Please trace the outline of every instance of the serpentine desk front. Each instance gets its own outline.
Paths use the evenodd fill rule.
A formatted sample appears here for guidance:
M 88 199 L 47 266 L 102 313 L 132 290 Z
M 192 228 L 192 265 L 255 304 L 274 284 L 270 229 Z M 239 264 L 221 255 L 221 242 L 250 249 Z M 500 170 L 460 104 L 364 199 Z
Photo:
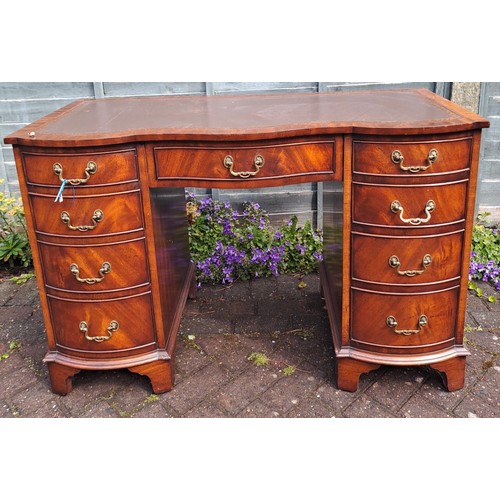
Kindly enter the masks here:
M 184 187 L 253 188 L 309 182 L 324 182 L 324 258 L 320 271 L 322 293 L 327 307 L 336 358 L 338 388 L 356 392 L 360 375 L 383 365 L 429 365 L 441 373 L 448 391 L 463 387 L 466 354 L 463 339 L 470 248 L 474 211 L 481 129 L 489 126 L 488 121 L 426 90 L 410 90 L 213 97 L 152 97 L 79 100 L 6 137 L 5 142 L 13 145 L 49 346 L 45 357 L 54 393 L 67 394 L 72 388 L 72 375 L 83 369 L 127 369 L 148 376 L 156 394 L 171 390 L 174 382 L 174 349 L 181 316 L 193 282 L 186 223 Z

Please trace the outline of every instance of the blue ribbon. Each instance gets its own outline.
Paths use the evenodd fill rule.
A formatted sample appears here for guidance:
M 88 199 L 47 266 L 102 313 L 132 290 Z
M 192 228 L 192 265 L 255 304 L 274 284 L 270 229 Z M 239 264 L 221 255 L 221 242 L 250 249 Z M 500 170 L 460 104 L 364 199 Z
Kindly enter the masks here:
M 62 194 L 65 187 L 66 181 L 67 183 L 66 179 L 63 179 L 62 182 L 61 186 L 58 192 L 54 201 L 55 202 L 60 201 L 58 202 L 62 202 L 63 201 L 63 197 Z

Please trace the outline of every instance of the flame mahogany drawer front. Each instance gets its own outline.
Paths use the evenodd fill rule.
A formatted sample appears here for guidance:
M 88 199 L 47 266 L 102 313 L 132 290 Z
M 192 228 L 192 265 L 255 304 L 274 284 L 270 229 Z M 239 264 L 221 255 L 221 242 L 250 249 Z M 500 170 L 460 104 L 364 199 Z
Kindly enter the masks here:
M 34 193 L 29 197 L 33 209 L 36 232 L 69 237 L 88 237 L 118 234 L 123 234 L 144 228 L 139 190 L 116 193 L 110 193 L 100 196 L 82 196 L 80 190 L 76 189 L 77 193 L 74 198 L 69 192 L 64 196 L 62 203 L 54 203 L 54 195 L 45 195 Z
M 137 354 L 151 347 L 155 342 L 155 334 L 150 293 L 146 294 L 104 301 L 72 301 L 49 296 L 49 303 L 56 341 L 58 348 L 78 356 L 105 355 L 109 357 L 114 357 Z
M 389 228 L 413 228 L 445 225 L 464 221 L 467 186 L 467 182 L 461 181 L 455 183 L 436 185 L 396 185 L 392 186 L 366 185 L 356 182 L 353 187 L 353 222 L 368 225 L 379 226 Z
M 63 179 L 67 179 L 68 183 L 65 194 L 69 195 L 69 185 L 80 186 L 99 186 L 108 184 L 130 182 L 138 179 L 138 174 L 135 148 L 112 152 L 101 152 L 83 153 L 76 151 L 70 154 L 53 154 L 30 152 L 23 152 L 23 159 L 27 182 L 35 185 L 60 186 Z
M 472 141 L 471 136 L 462 138 L 451 138 L 447 140 L 435 141 L 420 141 L 416 142 L 408 139 L 384 142 L 379 142 L 367 139 L 353 141 L 353 172 L 356 173 L 387 176 L 406 175 L 415 175 L 419 176 L 436 175 L 466 170 L 470 168 L 471 147 Z
M 137 240 L 112 244 L 98 244 L 91 242 L 84 245 L 72 246 L 66 246 L 56 245 L 40 241 L 39 245 L 46 285 L 51 288 L 72 292 L 91 293 L 105 292 L 124 289 L 130 289 L 149 284 L 149 278 L 145 242 L 143 238 Z
M 421 352 L 423 347 L 425 351 L 440 350 L 448 346 L 454 337 L 456 325 L 456 308 L 458 288 L 434 293 L 409 295 L 381 294 L 353 289 L 352 294 L 352 324 L 351 337 L 356 346 L 363 345 L 364 350 L 384 350 L 401 353 L 411 350 Z
M 417 238 L 393 238 L 385 236 L 371 236 L 354 233 L 352 243 L 352 254 L 356 257 L 352 258 L 352 275 L 353 279 L 369 282 L 399 286 L 406 286 L 438 283 L 460 278 L 460 259 L 463 243 L 463 232 Z
M 284 142 L 264 142 L 253 145 L 230 144 L 225 147 L 212 144 L 197 144 L 181 146 L 173 144 L 158 145 L 153 147 L 157 179 L 226 180 L 288 178 L 301 177 L 306 178 L 319 174 L 330 178 L 336 171 L 336 155 L 342 152 L 341 140 L 336 137 L 323 140 L 306 139 Z

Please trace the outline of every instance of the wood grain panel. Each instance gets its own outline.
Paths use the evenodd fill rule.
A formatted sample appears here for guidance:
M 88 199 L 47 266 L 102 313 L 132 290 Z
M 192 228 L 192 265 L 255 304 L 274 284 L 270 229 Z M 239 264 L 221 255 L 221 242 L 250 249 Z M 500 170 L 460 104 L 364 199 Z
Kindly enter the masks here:
M 453 184 L 431 185 L 413 185 L 409 186 L 397 185 L 386 187 L 358 183 L 354 185 L 353 222 L 358 224 L 381 226 L 391 228 L 401 228 L 410 229 L 430 227 L 448 224 L 464 220 L 467 182 L 458 182 Z M 435 202 L 435 209 L 431 212 L 429 221 L 416 225 L 401 221 L 400 215 L 405 219 L 428 219 L 425 210 L 427 202 L 431 200 Z M 394 201 L 399 201 L 403 208 L 403 212 L 393 212 L 390 207 Z
M 39 247 L 47 287 L 75 293 L 95 293 L 134 288 L 149 283 L 148 265 L 144 237 L 134 241 L 122 242 L 115 244 L 98 244 L 94 242 L 83 245 L 64 246 L 51 244 L 41 241 Z M 80 279 L 88 279 L 97 278 L 102 280 L 95 283 L 79 282 L 70 269 L 74 263 L 78 266 Z M 98 272 L 104 263 L 109 263 L 110 271 L 102 275 Z
M 96 162 L 96 172 L 90 175 L 86 183 L 80 186 L 96 186 L 133 181 L 138 179 L 135 148 L 121 151 L 107 152 L 96 151 L 91 153 L 74 152 L 70 154 L 43 154 L 32 152 L 24 152 L 23 157 L 24 166 L 28 183 L 38 185 L 60 186 L 61 182 L 58 176 L 54 172 L 53 165 L 58 162 L 62 168 L 62 178 L 67 179 L 86 179 L 85 173 L 88 162 Z
M 352 288 L 351 329 L 351 337 L 354 346 L 362 345 L 364 349 L 376 351 L 382 349 L 388 352 L 403 352 L 413 350 L 420 352 L 424 352 L 423 348 L 438 350 L 447 346 L 445 342 L 454 340 L 456 320 L 456 305 L 458 289 L 448 290 L 429 294 L 415 295 L 403 295 L 370 293 Z M 397 328 L 403 330 L 418 330 L 418 320 L 421 315 L 427 316 L 428 324 L 421 328 L 420 332 L 409 335 L 397 334 L 394 328 L 390 328 L 387 324 L 387 317 L 392 316 L 396 319 L 398 324 Z
M 36 231 L 43 234 L 59 235 L 65 237 L 91 237 L 116 234 L 122 234 L 143 229 L 143 217 L 141 209 L 139 190 L 120 192 L 118 196 L 114 193 L 108 193 L 102 196 L 91 196 L 87 197 L 79 196 L 74 198 L 65 196 L 62 203 L 54 203 L 55 192 L 52 196 L 31 193 L 30 200 L 34 216 Z M 84 231 L 70 229 L 68 224 L 64 224 L 61 215 L 64 211 L 70 216 L 70 223 L 73 227 L 86 226 L 95 226 L 95 228 Z M 95 223 L 92 218 L 96 210 L 100 210 L 104 215 L 102 221 Z
M 91 359 L 97 352 L 110 358 L 133 354 L 155 345 L 155 332 L 153 324 L 150 293 L 108 301 L 99 301 L 93 300 L 89 302 L 64 300 L 49 295 L 49 304 L 57 345 L 64 353 L 64 348 L 71 351 L 76 355 L 81 355 Z M 79 326 L 83 320 L 88 324 L 88 335 L 92 337 L 109 335 L 107 329 L 112 320 L 118 322 L 119 328 L 112 335 L 110 339 L 99 342 L 86 339 Z
M 471 149 L 471 136 L 467 138 L 417 142 L 409 140 L 400 140 L 392 142 L 373 142 L 356 140 L 353 144 L 354 148 L 353 167 L 354 173 L 368 173 L 378 175 L 386 175 L 425 176 L 469 169 Z M 415 173 L 401 169 L 401 164 L 405 167 L 426 167 L 430 164 L 427 160 L 429 153 L 432 149 L 436 150 L 438 155 L 436 160 L 427 168 Z M 403 157 L 403 162 L 396 163 L 391 160 L 393 151 L 399 151 Z
M 234 173 L 249 172 L 256 175 L 248 175 L 242 179 L 248 178 L 253 182 L 258 182 L 263 179 L 280 178 L 306 178 L 315 174 L 333 175 L 335 171 L 335 138 L 323 142 L 306 140 L 297 142 L 274 143 L 262 143 L 251 146 L 235 145 L 228 144 L 223 147 L 206 144 L 188 145 L 184 147 L 177 145 L 154 146 L 154 154 L 157 179 L 178 179 L 188 183 L 198 180 L 211 181 L 220 179 L 232 182 L 236 185 L 241 182 L 242 177 L 233 175 L 224 164 L 225 157 L 231 156 L 234 164 L 233 169 Z M 264 160 L 263 166 L 259 169 L 255 167 L 255 157 L 260 154 Z
M 462 253 L 463 237 L 463 231 L 452 234 L 445 234 L 414 238 L 397 238 L 385 236 L 354 234 L 352 245 L 352 277 L 357 280 L 381 284 L 389 284 L 393 286 L 409 286 L 423 284 L 434 284 L 459 278 Z M 400 268 L 389 265 L 389 259 L 394 256 L 400 261 Z M 427 266 L 423 265 L 423 257 L 428 254 L 431 258 L 431 263 Z M 416 275 L 408 275 L 408 271 L 418 271 Z M 397 272 L 406 272 L 405 276 Z

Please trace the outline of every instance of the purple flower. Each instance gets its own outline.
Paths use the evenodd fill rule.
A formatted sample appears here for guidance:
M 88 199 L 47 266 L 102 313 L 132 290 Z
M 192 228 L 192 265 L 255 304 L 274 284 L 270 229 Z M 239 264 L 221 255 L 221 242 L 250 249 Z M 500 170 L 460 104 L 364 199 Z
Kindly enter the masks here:
M 304 255 L 307 249 L 305 246 L 300 244 L 296 244 L 295 247 L 295 249 L 299 251 L 301 255 Z
M 211 201 L 213 201 L 209 198 L 203 198 L 200 202 L 200 208 L 201 210 L 205 210 L 211 206 Z
M 225 218 L 222 222 L 223 230 L 223 234 L 226 235 L 230 236 L 234 236 L 234 234 L 232 230 L 232 226 L 230 221 L 226 219 Z

